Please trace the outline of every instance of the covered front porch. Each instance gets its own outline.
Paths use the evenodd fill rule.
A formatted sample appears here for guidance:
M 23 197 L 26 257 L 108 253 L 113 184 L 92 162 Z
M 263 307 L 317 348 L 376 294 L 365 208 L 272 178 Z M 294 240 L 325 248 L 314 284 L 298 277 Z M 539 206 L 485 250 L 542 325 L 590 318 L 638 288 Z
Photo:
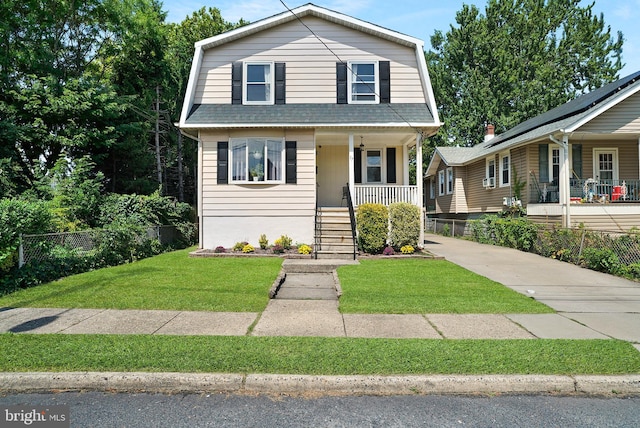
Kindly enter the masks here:
M 344 187 L 348 188 L 354 207 L 367 203 L 377 203 L 388 205 L 397 202 L 407 202 L 422 208 L 422 179 L 415 179 L 415 174 L 410 174 L 411 165 L 415 165 L 419 172 L 422 168 L 422 134 L 413 130 L 406 132 L 377 130 L 373 131 L 362 131 L 348 132 L 326 132 L 316 136 L 316 167 L 317 199 L 319 207 L 346 207 L 347 199 Z

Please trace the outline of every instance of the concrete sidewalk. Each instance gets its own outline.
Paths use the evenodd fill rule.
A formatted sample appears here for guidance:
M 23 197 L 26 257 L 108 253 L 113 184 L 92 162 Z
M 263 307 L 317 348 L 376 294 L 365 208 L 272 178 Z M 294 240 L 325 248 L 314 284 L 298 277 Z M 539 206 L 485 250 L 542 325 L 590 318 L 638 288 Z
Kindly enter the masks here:
M 486 245 L 460 239 L 444 237 L 437 235 L 426 235 L 425 249 L 467 269 L 511 288 L 525 295 L 532 297 L 556 310 L 559 314 L 544 317 L 536 315 L 519 315 L 509 316 L 513 320 L 526 326 L 533 335 L 564 335 L 577 324 L 585 326 L 593 331 L 606 336 L 640 344 L 640 283 L 579 267 L 571 264 L 508 248 Z M 528 324 L 528 320 L 535 320 L 535 325 Z

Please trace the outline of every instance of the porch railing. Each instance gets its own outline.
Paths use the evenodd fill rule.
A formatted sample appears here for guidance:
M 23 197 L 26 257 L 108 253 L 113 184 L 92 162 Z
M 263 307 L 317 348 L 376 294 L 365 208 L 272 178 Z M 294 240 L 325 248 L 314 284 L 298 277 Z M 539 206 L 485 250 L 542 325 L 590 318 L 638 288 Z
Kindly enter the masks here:
M 354 196 L 354 205 L 357 206 L 368 203 L 379 203 L 387 206 L 393 203 L 401 202 L 405 202 L 418 205 L 420 200 L 418 193 L 418 187 L 414 185 L 355 185 Z
M 640 201 L 640 180 L 636 179 L 608 180 L 601 179 L 599 180 L 588 178 L 590 179 L 574 179 L 570 180 L 570 197 L 573 202 L 614 202 L 619 203 Z M 538 189 L 534 186 L 530 203 L 559 203 L 559 192 L 557 184 L 540 184 Z

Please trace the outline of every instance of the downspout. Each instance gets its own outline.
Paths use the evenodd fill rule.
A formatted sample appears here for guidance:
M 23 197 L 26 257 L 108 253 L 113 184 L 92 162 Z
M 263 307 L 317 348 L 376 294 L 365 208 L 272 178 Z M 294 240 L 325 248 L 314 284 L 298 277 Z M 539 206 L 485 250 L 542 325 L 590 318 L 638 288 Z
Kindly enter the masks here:
M 570 178 L 569 159 L 569 152 L 568 135 L 564 133 L 562 135 L 562 141 L 556 139 L 553 135 L 549 135 L 550 140 L 561 147 L 561 158 L 560 183 L 559 187 L 560 193 L 560 201 L 563 208 L 564 215 L 563 216 L 563 227 L 570 228 L 571 226 L 570 197 L 570 187 L 569 182 Z

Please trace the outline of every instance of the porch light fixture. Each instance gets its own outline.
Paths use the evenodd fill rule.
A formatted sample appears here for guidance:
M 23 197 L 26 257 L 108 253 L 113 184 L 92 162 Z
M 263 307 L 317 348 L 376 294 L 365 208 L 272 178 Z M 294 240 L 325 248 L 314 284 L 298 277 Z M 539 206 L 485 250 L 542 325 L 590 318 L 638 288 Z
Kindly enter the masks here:
M 359 146 L 359 148 L 361 152 L 364 151 L 365 146 L 364 146 L 363 142 L 363 138 L 361 135 L 361 142 Z

